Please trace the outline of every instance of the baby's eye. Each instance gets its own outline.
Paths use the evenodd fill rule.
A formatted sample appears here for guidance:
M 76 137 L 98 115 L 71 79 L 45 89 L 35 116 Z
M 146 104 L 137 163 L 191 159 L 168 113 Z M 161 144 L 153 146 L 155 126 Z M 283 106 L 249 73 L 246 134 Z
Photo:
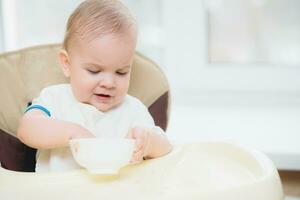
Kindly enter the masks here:
M 115 72 L 119 75 L 122 76 L 127 74 L 129 72 Z
M 96 74 L 100 72 L 99 70 L 93 70 L 87 69 L 88 72 L 92 74 Z

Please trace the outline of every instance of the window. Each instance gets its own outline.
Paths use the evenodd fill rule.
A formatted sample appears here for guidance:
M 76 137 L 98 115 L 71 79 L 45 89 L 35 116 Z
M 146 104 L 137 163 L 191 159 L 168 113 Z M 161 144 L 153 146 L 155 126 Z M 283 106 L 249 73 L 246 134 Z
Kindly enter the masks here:
M 184 1 L 178 0 L 163 0 L 163 17 L 165 37 L 165 63 L 167 67 L 167 73 L 174 89 L 173 93 L 184 101 L 188 98 L 190 100 L 194 98 L 198 99 L 206 95 L 211 95 L 216 101 L 215 94 L 226 95 L 240 95 L 248 94 L 245 96 L 266 95 L 272 97 L 291 96 L 300 92 L 300 81 L 299 76 L 300 72 L 299 63 L 299 56 L 293 56 L 299 53 L 299 37 L 285 36 L 292 42 L 284 42 L 289 48 L 296 47 L 293 55 L 288 55 L 294 58 L 292 67 L 288 58 L 275 61 L 266 58 L 264 62 L 259 62 L 259 57 L 252 59 L 246 59 L 239 61 L 244 56 L 239 56 L 224 60 L 219 62 L 217 54 L 211 51 L 212 46 L 217 44 L 220 40 L 225 42 L 226 38 L 216 35 L 216 27 L 222 30 L 222 26 L 215 23 L 214 14 L 211 10 L 214 2 L 217 9 L 222 10 L 224 4 L 233 7 L 238 14 L 237 7 L 231 3 L 220 0 Z M 276 4 L 290 4 L 289 7 L 295 7 L 299 6 L 299 1 L 291 0 L 286 1 L 282 0 L 257 0 L 255 2 L 262 3 L 266 2 L 271 6 L 270 17 L 274 17 L 274 22 L 282 16 L 289 16 L 288 19 L 294 19 L 291 23 L 295 29 L 299 29 L 299 22 L 298 12 L 293 14 L 289 9 L 277 9 L 276 14 L 271 10 L 279 5 Z M 220 23 L 227 25 L 226 18 L 218 17 Z M 239 2 L 253 2 L 244 0 Z M 262 99 L 268 101 L 268 98 L 259 98 Z M 234 37 L 228 32 L 229 37 Z M 264 40 L 269 39 L 265 36 Z M 229 1 L 236 3 L 234 0 Z M 278 53 L 286 50 L 284 49 Z
M 213 0 L 207 1 L 208 23 L 208 54 L 210 63 L 228 63 L 235 64 L 256 63 L 279 64 L 286 66 L 299 66 L 300 62 L 300 25 L 299 21 L 300 17 L 300 1 L 294 0 L 275 0 L 271 1 L 265 0 L 253 0 L 243 1 L 237 0 L 219 1 Z

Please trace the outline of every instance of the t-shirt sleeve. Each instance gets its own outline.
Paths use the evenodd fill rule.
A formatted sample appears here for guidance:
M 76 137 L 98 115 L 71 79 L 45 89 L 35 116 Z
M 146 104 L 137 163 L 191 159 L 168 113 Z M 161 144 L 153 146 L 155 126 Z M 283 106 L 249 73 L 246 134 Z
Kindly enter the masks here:
M 156 133 L 159 134 L 165 134 L 163 130 L 158 126 L 156 126 L 154 121 L 146 106 L 140 102 L 137 102 L 136 104 L 136 108 L 133 123 L 132 121 L 131 127 L 143 127 L 151 129 Z
M 51 90 L 47 88 L 46 88 L 41 91 L 39 96 L 38 97 L 33 99 L 31 106 L 29 108 L 33 107 L 33 109 L 35 109 L 34 107 L 41 107 L 45 109 L 46 110 L 40 109 L 40 110 L 44 111 L 47 115 L 52 117 L 55 116 L 56 111 L 55 110 L 53 105 L 55 104 L 55 96 Z M 49 113 L 46 112 L 48 111 Z

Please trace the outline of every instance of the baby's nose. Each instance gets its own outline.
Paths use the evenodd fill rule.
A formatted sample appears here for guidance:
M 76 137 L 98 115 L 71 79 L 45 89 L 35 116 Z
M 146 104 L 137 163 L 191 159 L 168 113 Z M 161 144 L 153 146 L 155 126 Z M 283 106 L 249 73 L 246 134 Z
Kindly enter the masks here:
M 99 81 L 99 86 L 107 88 L 113 88 L 115 84 L 114 75 L 109 73 L 103 74 L 105 73 L 103 73 Z

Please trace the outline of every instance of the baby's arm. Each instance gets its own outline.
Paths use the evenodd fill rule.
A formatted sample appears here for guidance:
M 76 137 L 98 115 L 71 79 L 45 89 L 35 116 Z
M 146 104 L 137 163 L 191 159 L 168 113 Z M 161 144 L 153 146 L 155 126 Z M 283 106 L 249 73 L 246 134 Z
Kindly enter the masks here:
M 33 109 L 24 114 L 20 121 L 19 127 L 17 133 L 18 138 L 24 143 L 30 146 L 38 149 L 42 149 L 55 148 L 60 147 L 67 146 L 70 139 L 75 138 L 94 137 L 94 135 L 84 128 L 77 124 L 65 121 L 53 119 L 48 117 L 43 111 L 37 109 Z

